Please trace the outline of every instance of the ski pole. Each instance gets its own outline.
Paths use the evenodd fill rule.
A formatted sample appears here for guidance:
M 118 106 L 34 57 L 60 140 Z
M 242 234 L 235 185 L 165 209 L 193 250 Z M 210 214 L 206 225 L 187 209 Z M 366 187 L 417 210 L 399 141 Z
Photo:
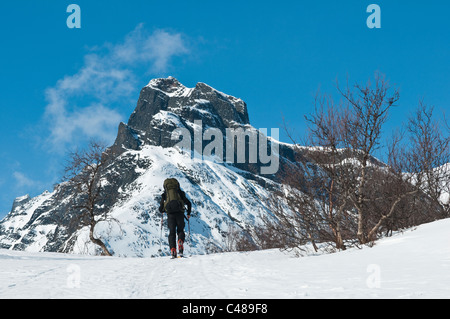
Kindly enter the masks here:
M 162 251 L 162 238 L 163 222 L 163 216 L 164 216 L 162 212 L 161 220 L 160 235 L 160 248 L 158 252 L 161 253 Z
M 184 217 L 186 221 L 187 219 L 188 225 L 188 240 L 190 244 L 190 218 L 187 218 L 185 215 Z

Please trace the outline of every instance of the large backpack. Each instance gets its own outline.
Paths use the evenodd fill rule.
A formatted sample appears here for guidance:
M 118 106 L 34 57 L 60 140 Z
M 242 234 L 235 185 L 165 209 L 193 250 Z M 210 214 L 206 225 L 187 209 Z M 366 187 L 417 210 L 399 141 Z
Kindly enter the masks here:
M 169 178 L 164 181 L 163 185 L 166 194 L 166 198 L 164 202 L 164 210 L 168 213 L 180 212 L 184 212 L 184 202 L 181 197 L 180 192 L 180 186 L 178 181 L 174 178 Z

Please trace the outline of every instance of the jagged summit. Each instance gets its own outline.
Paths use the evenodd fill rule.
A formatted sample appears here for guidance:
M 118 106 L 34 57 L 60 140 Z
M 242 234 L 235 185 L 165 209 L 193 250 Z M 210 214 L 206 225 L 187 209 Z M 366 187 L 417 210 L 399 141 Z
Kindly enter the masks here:
M 153 89 L 158 90 L 165 94 L 169 96 L 175 96 L 179 97 L 184 96 L 188 96 L 193 90 L 186 87 L 182 84 L 175 78 L 171 76 L 167 78 L 160 78 L 152 79 L 146 87 L 149 87 Z
M 127 124 L 121 123 L 119 127 L 117 138 L 112 148 L 117 154 L 129 149 L 138 150 L 144 145 L 150 145 L 161 146 L 165 148 L 174 146 L 178 141 L 171 140 L 171 134 L 175 128 L 186 128 L 193 132 L 194 120 L 202 120 L 204 127 L 218 128 L 223 131 L 227 128 L 250 124 L 246 103 L 241 99 L 221 92 L 204 83 L 200 82 L 193 88 L 188 88 L 173 77 L 152 79 L 141 91 L 137 105 Z
M 203 82 L 198 82 L 194 88 L 188 88 L 181 83 L 175 78 L 170 76 L 167 78 L 162 78 L 152 79 L 147 86 L 142 89 L 139 100 L 144 99 L 149 89 L 152 91 L 157 91 L 172 99 L 177 100 L 173 103 L 168 103 L 167 107 L 172 108 L 187 106 L 205 109 L 204 105 L 211 104 L 216 104 L 221 101 L 221 103 L 214 108 L 219 114 L 225 122 L 233 120 L 242 124 L 250 124 L 246 104 L 242 99 L 224 93 Z M 229 113 L 219 112 L 222 109 L 230 111 Z M 157 95 L 163 100 L 166 99 L 160 95 Z M 140 105 L 138 100 L 138 106 Z
M 194 88 L 188 88 L 181 83 L 175 78 L 171 76 L 165 78 L 156 78 L 151 80 L 145 87 L 159 91 L 170 97 L 189 97 L 193 94 L 194 99 L 199 99 L 200 96 L 213 98 L 216 97 L 220 97 L 226 101 L 227 100 L 235 106 L 239 112 L 243 114 L 247 112 L 245 102 L 241 99 L 224 93 L 218 90 L 203 82 L 198 82 Z M 247 115 L 247 123 L 248 121 L 248 113 Z

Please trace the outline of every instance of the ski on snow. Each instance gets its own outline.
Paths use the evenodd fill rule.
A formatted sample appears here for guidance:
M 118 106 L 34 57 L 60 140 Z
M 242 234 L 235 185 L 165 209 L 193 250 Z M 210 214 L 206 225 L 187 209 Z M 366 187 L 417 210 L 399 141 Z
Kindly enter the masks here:
M 170 260 L 171 259 L 180 259 L 189 258 L 187 256 L 183 256 L 177 255 L 179 256 L 171 256 Z

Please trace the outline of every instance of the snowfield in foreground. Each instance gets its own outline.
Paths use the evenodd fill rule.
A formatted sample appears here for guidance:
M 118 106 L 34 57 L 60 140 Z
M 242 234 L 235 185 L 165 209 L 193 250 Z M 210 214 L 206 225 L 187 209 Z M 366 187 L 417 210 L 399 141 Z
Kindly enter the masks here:
M 48 253 L 34 253 L 0 250 L 0 298 L 285 298 L 450 298 L 450 218 L 421 226 L 379 241 L 373 248 L 353 249 L 337 253 L 294 258 L 291 254 L 273 250 L 244 253 L 226 253 L 207 255 L 198 255 L 183 259 L 170 260 L 166 257 L 158 258 L 130 258 L 102 257 Z

